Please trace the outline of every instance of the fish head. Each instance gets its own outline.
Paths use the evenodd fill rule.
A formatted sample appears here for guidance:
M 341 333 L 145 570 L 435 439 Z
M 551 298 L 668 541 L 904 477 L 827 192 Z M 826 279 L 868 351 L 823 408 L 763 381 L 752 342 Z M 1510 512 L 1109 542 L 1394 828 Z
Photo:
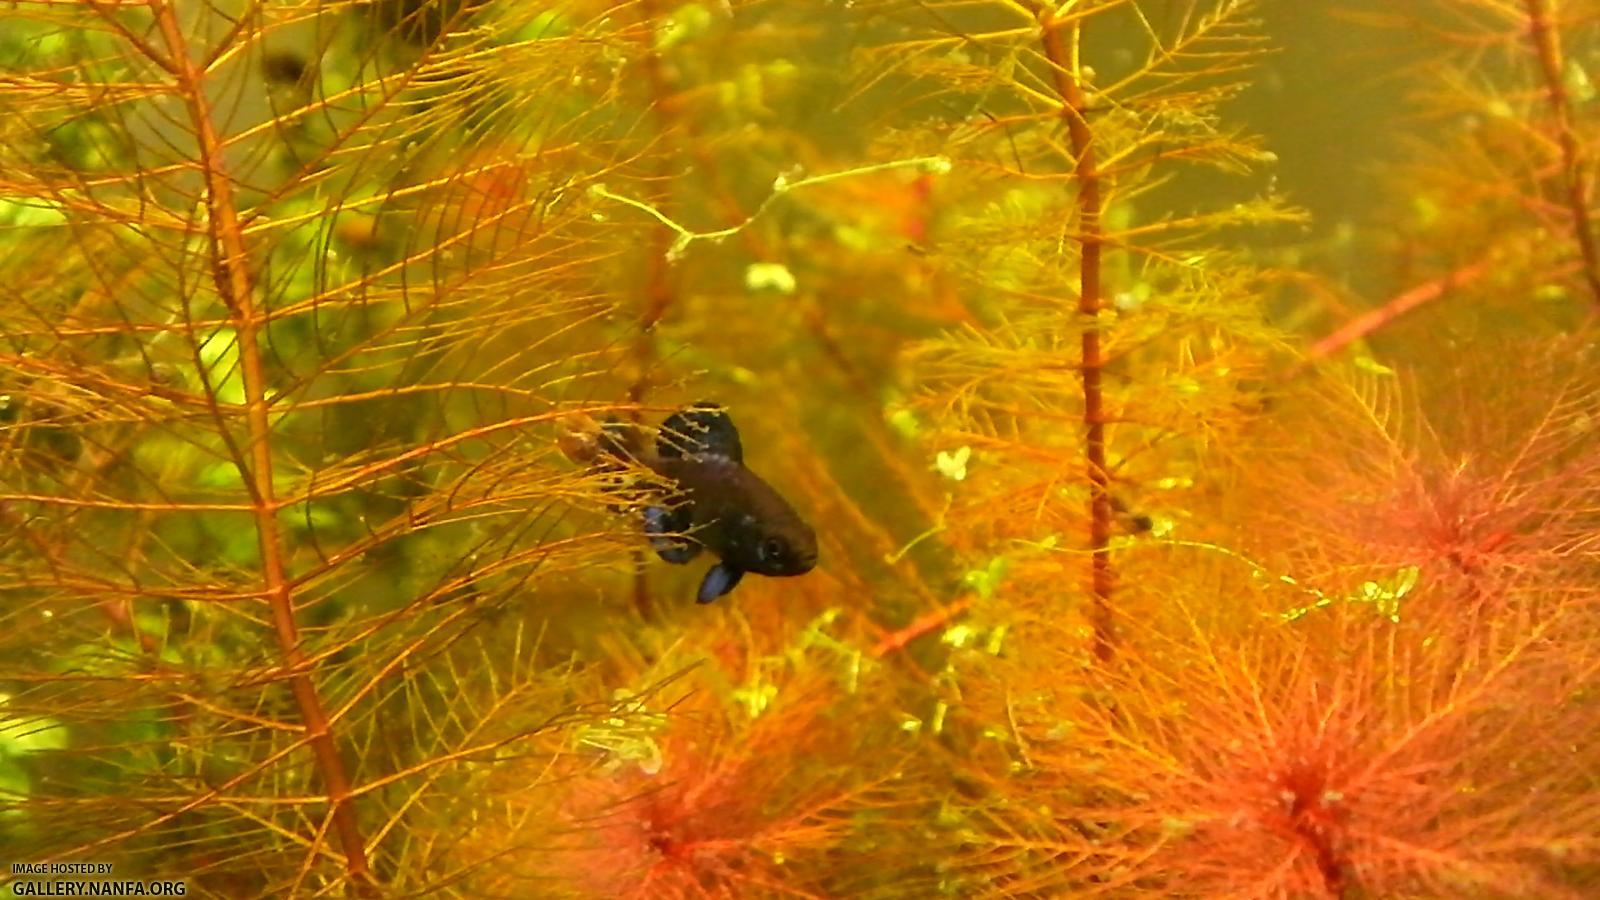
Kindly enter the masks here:
M 761 522 L 755 531 L 742 559 L 734 562 L 748 571 L 768 576 L 797 576 L 811 571 L 817 563 L 818 551 L 816 536 L 811 527 L 796 515 L 777 517 Z
M 816 533 L 778 493 L 746 471 L 740 481 L 736 507 L 739 511 L 723 532 L 726 538 L 724 546 L 717 548 L 725 562 L 744 570 L 767 576 L 797 576 L 811 571 L 817 563 L 818 549 Z

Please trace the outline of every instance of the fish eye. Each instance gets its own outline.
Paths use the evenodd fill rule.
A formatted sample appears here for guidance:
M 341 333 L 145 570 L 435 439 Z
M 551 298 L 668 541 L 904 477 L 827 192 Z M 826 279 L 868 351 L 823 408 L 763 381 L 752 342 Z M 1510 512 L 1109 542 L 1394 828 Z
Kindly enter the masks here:
M 773 561 L 783 557 L 786 548 L 782 540 L 775 537 L 769 537 L 762 542 L 758 552 L 763 561 Z

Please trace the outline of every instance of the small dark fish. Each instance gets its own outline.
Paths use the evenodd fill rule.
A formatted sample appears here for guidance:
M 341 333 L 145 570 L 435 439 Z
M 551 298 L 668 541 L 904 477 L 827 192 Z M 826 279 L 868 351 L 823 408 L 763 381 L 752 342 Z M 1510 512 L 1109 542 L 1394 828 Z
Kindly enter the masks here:
M 709 603 L 733 590 L 747 571 L 771 577 L 804 575 L 816 565 L 818 550 L 814 531 L 776 490 L 745 466 L 739 434 L 728 415 L 717 405 L 700 402 L 673 414 L 660 427 L 653 453 L 631 449 L 626 426 L 615 422 L 605 425 L 600 446 L 611 455 L 636 461 L 670 482 L 669 492 L 645 506 L 642 519 L 656 553 L 667 563 L 686 564 L 707 549 L 721 560 L 708 571 L 698 590 L 697 603 Z

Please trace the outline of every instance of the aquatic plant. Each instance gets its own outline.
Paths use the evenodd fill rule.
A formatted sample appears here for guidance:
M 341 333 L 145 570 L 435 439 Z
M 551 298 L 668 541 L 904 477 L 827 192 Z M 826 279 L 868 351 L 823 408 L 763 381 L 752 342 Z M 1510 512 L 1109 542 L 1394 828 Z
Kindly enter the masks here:
M 872 841 L 861 841 L 860 817 L 880 817 L 875 788 L 898 775 L 902 765 L 889 722 L 857 719 L 866 734 L 884 742 L 882 754 L 861 760 L 850 744 L 836 740 L 837 728 L 868 704 L 865 679 L 850 683 L 829 644 L 829 615 L 780 644 L 747 629 L 750 623 L 731 613 L 719 616 L 697 646 L 679 642 L 644 653 L 627 638 L 611 642 L 613 676 L 652 687 L 617 706 L 616 715 L 574 731 L 568 746 L 553 756 L 528 756 L 487 775 L 487 784 L 506 798 L 492 810 L 478 810 L 474 833 L 458 845 L 483 870 L 482 889 L 511 896 L 533 890 L 543 896 L 675 898 L 766 895 L 829 895 L 853 878 L 849 865 L 870 866 Z M 539 792 L 525 789 L 530 773 L 551 784 Z
M 0 12 L 0 842 L 17 861 L 109 860 L 130 877 L 179 877 L 209 896 L 892 897 L 1581 897 L 1600 887 L 1600 702 L 1600 447 L 1591 319 L 1595 306 L 1594 0 L 1322 4 L 1311 19 L 1251 0 L 658 1 L 39 2 Z M 693 603 L 703 568 L 674 565 L 642 532 L 648 469 L 598 454 L 604 424 L 643 431 L 699 399 L 727 407 L 752 465 L 816 527 L 820 564 L 797 578 L 751 579 L 709 607 Z M 1388 28 L 1421 35 L 1377 68 L 1403 110 L 1379 156 L 1348 160 L 1383 182 L 1348 228 L 1316 219 L 1279 163 L 1251 97 L 1298 28 Z
M 587 119 L 565 115 L 572 98 L 530 88 L 601 65 L 593 45 L 532 11 L 507 13 L 492 39 L 464 27 L 464 5 L 421 32 L 372 33 L 359 7 L 253 7 L 236 16 L 216 6 L 157 4 L 24 4 L 7 13 L 0 187 L 6 224 L 4 339 L 7 634 L 6 846 L 22 858 L 112 856 L 146 872 L 187 875 L 215 893 L 297 893 L 392 882 L 407 862 L 406 823 L 458 770 L 496 746 L 561 725 L 573 698 L 546 708 L 543 724 L 495 721 L 499 697 L 562 694 L 559 671 L 534 658 L 538 627 L 493 625 L 530 586 L 590 569 L 615 551 L 604 530 L 562 521 L 570 498 L 599 494 L 565 464 L 544 432 L 585 399 L 570 387 L 610 358 L 605 346 L 570 341 L 610 305 L 574 268 L 600 254 L 574 173 L 578 159 L 609 166 L 611 150 Z M 454 704 L 451 693 L 477 690 L 482 707 Z M 492 666 L 463 668 L 463 655 L 489 655 Z
M 1538 0 L 1464 0 L 1391 6 L 1358 4 L 1346 14 L 1367 28 L 1399 31 L 1425 48 L 1400 64 L 1392 89 L 1407 98 L 1407 127 L 1397 130 L 1399 153 L 1388 170 L 1388 195 L 1380 217 L 1393 226 L 1363 237 L 1363 248 L 1390 260 L 1401 282 L 1392 299 L 1354 317 L 1308 348 L 1313 359 L 1338 351 L 1363 335 L 1394 331 L 1399 339 L 1445 331 L 1467 335 L 1482 327 L 1500 333 L 1569 329 L 1600 302 L 1600 288 L 1592 207 L 1597 141 L 1591 107 L 1595 90 L 1591 80 L 1593 3 Z M 1414 311 L 1431 307 L 1446 298 L 1451 308 L 1412 323 Z

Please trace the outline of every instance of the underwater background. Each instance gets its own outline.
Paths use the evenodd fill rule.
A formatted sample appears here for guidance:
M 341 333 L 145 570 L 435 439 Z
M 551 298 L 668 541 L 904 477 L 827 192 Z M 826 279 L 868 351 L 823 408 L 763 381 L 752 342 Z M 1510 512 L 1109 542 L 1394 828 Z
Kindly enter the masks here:
M 941 898 L 946 897 L 1576 898 L 1600 896 L 1600 257 L 1594 233 L 1600 10 L 1597 0 L 170 0 L 20 0 L 0 13 L 0 862 L 113 862 L 118 879 L 184 879 L 192 897 Z

